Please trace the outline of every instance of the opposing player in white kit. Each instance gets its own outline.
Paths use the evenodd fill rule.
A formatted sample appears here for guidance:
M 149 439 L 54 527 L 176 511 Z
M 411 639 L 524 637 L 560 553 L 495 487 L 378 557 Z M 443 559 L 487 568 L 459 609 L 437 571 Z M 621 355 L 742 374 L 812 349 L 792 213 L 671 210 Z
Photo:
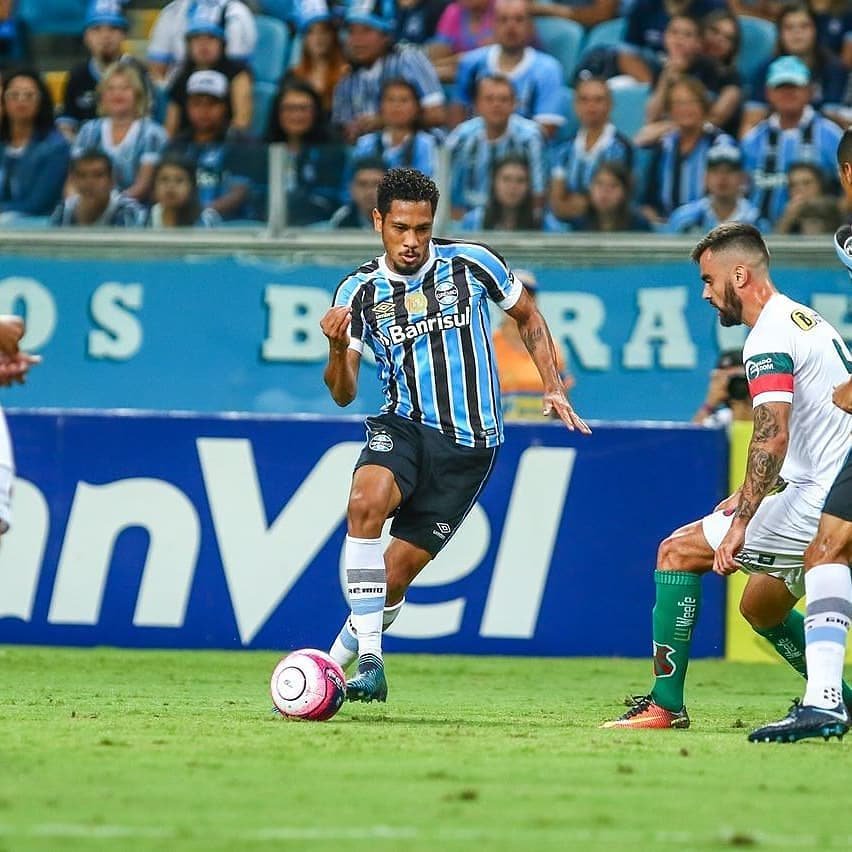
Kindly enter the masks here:
M 8 315 L 0 315 L 0 386 L 6 386 L 16 383 L 23 383 L 30 367 L 40 361 L 40 357 L 19 351 L 19 345 L 24 333 L 24 323 L 19 317 Z M 14 475 L 14 462 L 11 442 L 5 417 L 0 409 L 0 536 L 8 530 L 11 523 L 11 494 Z
M 655 684 L 650 694 L 637 699 L 629 711 L 603 727 L 634 728 L 684 728 L 690 725 L 682 695 L 692 636 L 700 607 L 702 574 L 712 571 L 725 576 L 741 568 L 752 575 L 747 592 L 767 623 L 780 623 L 803 592 L 803 555 L 816 530 L 825 497 L 852 444 L 852 417 L 830 402 L 833 388 L 848 378 L 846 363 L 852 359 L 840 335 L 815 312 L 778 292 L 768 276 L 769 252 L 757 228 L 739 223 L 726 223 L 710 231 L 694 248 L 692 257 L 700 266 L 704 299 L 717 309 L 722 326 L 745 324 L 751 328 L 743 349 L 744 363 L 754 408 L 754 429 L 743 487 L 721 503 L 713 514 L 680 528 L 660 544 L 655 575 L 657 594 L 653 616 Z
M 807 602 L 805 633 L 808 684 L 803 700 L 794 702 L 786 717 L 757 729 L 748 736 L 752 742 L 792 742 L 811 737 L 842 737 L 850 727 L 848 701 L 844 701 L 842 678 L 846 643 L 852 616 L 852 578 L 849 567 L 852 562 L 852 454 L 846 461 L 836 478 L 825 502 L 815 538 L 805 553 L 805 583 Z M 852 129 L 847 129 L 840 141 L 837 154 L 839 177 L 845 192 L 848 210 L 852 213 Z M 840 261 L 852 277 L 852 226 L 840 227 L 835 236 L 835 250 Z M 833 388 L 832 399 L 834 406 L 852 414 L 852 377 Z M 847 360 L 845 366 L 852 375 L 852 362 Z

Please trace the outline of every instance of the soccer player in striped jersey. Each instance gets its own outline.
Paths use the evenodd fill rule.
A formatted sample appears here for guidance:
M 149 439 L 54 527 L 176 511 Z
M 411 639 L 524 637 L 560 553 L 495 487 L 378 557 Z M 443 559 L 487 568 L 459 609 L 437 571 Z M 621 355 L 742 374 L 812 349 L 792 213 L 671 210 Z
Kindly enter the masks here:
M 842 680 L 846 641 L 852 616 L 852 578 L 849 573 L 852 560 L 852 456 L 848 456 L 826 499 L 816 535 L 805 554 L 805 586 L 807 601 L 805 632 L 808 683 L 803 699 L 794 703 L 786 717 L 757 729 L 748 736 L 755 742 L 791 742 L 810 737 L 844 736 L 850 725 L 849 710 L 842 699 Z M 847 129 L 839 142 L 837 156 L 840 180 L 845 193 L 848 211 L 852 214 L 852 129 Z M 852 277 L 852 227 L 845 225 L 835 234 L 835 247 L 838 258 Z M 833 388 L 832 401 L 842 411 L 852 414 L 852 377 Z M 847 355 L 842 359 L 847 372 L 852 374 L 852 364 Z
M 556 413 L 569 429 L 589 434 L 589 428 L 568 403 L 558 371 L 554 345 L 547 326 L 534 301 L 497 253 L 478 243 L 433 239 L 432 226 L 439 193 L 433 181 L 414 169 L 401 168 L 388 171 L 379 185 L 373 219 L 386 251 L 345 277 L 336 290 L 333 305 L 320 322 L 330 346 L 325 381 L 335 402 L 343 407 L 355 399 L 361 354 L 366 345 L 374 352 L 385 398 L 381 414 L 367 419 L 367 443 L 357 462 L 350 491 L 344 559 L 351 612 L 330 652 L 344 668 L 358 659 L 358 674 L 346 684 L 349 700 L 386 700 L 387 690 L 381 651 L 381 634 L 399 613 L 408 585 L 451 538 L 484 487 L 503 437 L 500 393 L 489 325 L 488 300 L 494 301 L 517 321 L 521 335 L 544 382 L 543 414 Z M 393 516 L 391 545 L 383 553 L 380 534 L 386 518 Z
M 832 389 L 848 379 L 847 365 L 852 359 L 840 335 L 818 314 L 777 291 L 769 276 L 769 252 L 757 228 L 744 223 L 725 223 L 714 228 L 696 246 L 691 256 L 700 266 L 704 299 L 717 309 L 722 326 L 745 324 L 750 328 L 742 353 L 754 409 L 754 426 L 743 487 L 720 503 L 712 514 L 678 529 L 660 544 L 655 574 L 656 604 L 653 613 L 654 666 L 655 682 L 651 693 L 639 698 L 622 717 L 604 724 L 604 728 L 685 728 L 690 725 L 684 702 L 684 685 L 692 637 L 701 603 L 701 575 L 713 570 L 724 577 L 740 569 L 751 575 L 741 606 L 750 613 L 750 622 L 793 664 L 783 648 L 795 639 L 789 613 L 804 591 L 805 552 L 816 531 L 825 498 L 852 445 L 852 417 L 831 403 Z

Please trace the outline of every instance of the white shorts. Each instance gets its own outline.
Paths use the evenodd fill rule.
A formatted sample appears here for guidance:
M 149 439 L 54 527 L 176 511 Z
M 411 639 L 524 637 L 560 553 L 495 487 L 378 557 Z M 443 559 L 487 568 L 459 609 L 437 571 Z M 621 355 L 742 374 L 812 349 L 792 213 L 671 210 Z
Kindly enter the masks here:
M 12 489 L 14 477 L 14 472 L 10 467 L 0 464 L 0 535 L 8 531 L 11 525 L 11 505 Z
M 766 497 L 747 526 L 745 544 L 736 559 L 745 573 L 765 573 L 783 580 L 791 594 L 798 600 L 804 595 L 804 577 L 803 554 L 817 531 L 825 490 L 788 484 L 783 491 Z M 716 550 L 730 527 L 733 514 L 719 511 L 705 517 L 702 521 L 703 532 L 709 545 Z

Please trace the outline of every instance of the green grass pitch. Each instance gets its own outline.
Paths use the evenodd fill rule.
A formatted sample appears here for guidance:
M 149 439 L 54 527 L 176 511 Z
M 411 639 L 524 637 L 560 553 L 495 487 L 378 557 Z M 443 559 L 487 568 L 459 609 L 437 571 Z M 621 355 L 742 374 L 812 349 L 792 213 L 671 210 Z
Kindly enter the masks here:
M 390 699 L 388 705 L 347 705 L 328 723 L 289 722 L 271 715 L 267 686 L 276 653 L 170 652 L 0 647 L 0 850 L 392 850 L 682 850 L 751 847 L 759 849 L 847 849 L 852 847 L 852 826 L 847 822 L 852 743 L 809 741 L 793 745 L 751 745 L 744 738 L 751 726 L 780 715 L 802 685 L 784 666 L 699 661 L 692 664 L 687 695 L 694 726 L 689 731 L 600 731 L 598 723 L 623 711 L 623 695 L 648 688 L 647 661 L 388 656 Z

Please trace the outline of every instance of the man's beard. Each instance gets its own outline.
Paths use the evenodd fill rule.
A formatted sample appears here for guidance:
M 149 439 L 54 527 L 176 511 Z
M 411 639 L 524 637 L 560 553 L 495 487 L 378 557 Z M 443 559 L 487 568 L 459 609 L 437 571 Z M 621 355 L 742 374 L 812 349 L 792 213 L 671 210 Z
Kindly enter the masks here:
M 730 327 L 742 324 L 742 303 L 735 291 L 731 280 L 728 280 L 725 285 L 724 298 L 725 296 L 725 306 L 718 308 L 720 324 L 724 327 Z

